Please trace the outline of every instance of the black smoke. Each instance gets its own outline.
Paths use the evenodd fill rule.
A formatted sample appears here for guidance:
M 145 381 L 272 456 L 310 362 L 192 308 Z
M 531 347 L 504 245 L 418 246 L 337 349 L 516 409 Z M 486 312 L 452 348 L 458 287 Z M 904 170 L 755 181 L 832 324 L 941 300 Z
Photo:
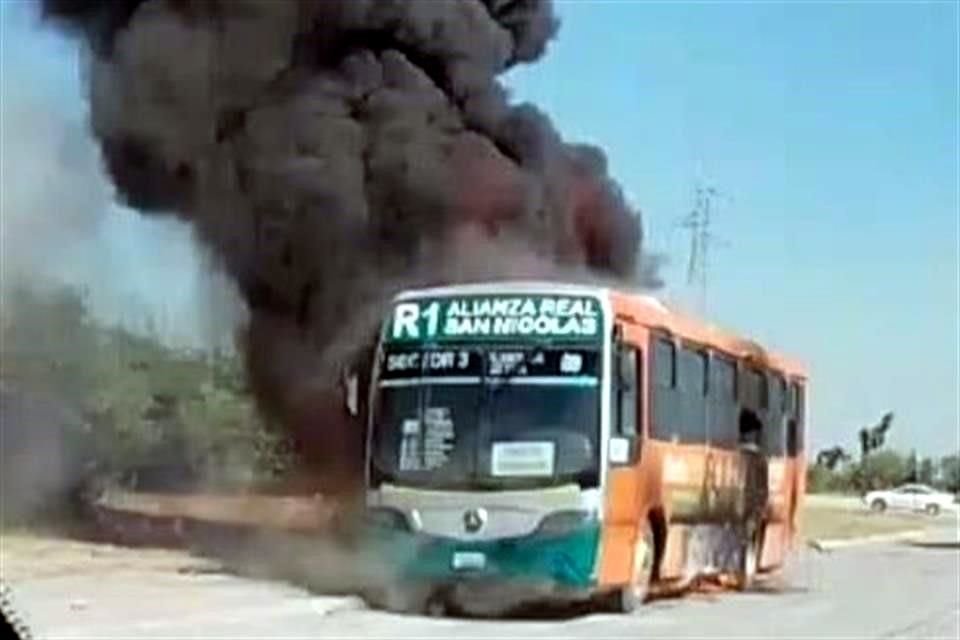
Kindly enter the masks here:
M 234 278 L 251 310 L 245 345 L 249 371 L 262 406 L 272 416 L 317 432 L 331 366 L 368 338 L 382 300 L 397 287 L 470 278 L 591 273 L 627 278 L 645 286 L 657 284 L 642 253 L 641 221 L 608 174 L 604 154 L 594 147 L 566 144 L 541 112 L 531 105 L 512 105 L 497 77 L 515 65 L 539 59 L 559 26 L 548 0 L 42 0 L 47 20 L 80 37 L 91 53 L 89 75 L 92 126 L 108 172 L 125 202 L 146 213 L 178 216 L 188 221 Z

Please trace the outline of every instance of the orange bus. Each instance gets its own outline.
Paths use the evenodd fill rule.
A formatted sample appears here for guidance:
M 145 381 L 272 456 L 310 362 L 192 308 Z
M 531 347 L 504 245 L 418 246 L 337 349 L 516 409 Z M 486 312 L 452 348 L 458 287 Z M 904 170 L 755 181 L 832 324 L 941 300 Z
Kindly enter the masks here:
M 626 612 L 645 601 L 655 583 L 683 582 L 708 573 L 731 576 L 740 587 L 782 565 L 796 537 L 805 476 L 804 439 L 807 377 L 797 362 L 667 308 L 653 297 L 607 288 L 548 282 L 492 282 L 407 291 L 397 296 L 383 325 L 370 385 L 366 477 L 369 533 L 392 577 L 377 596 L 404 609 L 444 606 L 493 594 L 515 602 L 546 598 L 599 601 Z

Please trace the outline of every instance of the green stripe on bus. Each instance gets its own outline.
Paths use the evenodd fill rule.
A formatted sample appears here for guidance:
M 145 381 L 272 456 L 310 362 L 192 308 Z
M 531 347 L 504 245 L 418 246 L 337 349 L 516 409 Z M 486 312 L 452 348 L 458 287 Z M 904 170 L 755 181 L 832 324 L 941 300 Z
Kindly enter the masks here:
M 600 535 L 600 523 L 592 523 L 560 535 L 532 535 L 488 541 L 471 542 L 379 528 L 372 541 L 377 547 L 377 553 L 391 573 L 402 581 L 440 581 L 483 578 L 500 579 L 521 582 L 551 582 L 563 587 L 584 588 L 592 585 Z M 455 570 L 453 566 L 454 554 L 460 552 L 482 553 L 486 561 L 483 569 Z

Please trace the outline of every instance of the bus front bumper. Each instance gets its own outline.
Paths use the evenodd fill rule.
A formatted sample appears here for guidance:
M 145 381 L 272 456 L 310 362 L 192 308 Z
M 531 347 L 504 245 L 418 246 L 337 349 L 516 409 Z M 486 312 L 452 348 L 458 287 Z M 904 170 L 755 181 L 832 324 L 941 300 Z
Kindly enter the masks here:
M 564 534 L 547 536 L 535 534 L 520 537 L 481 541 L 466 541 L 399 530 L 378 529 L 373 537 L 378 557 L 398 584 L 427 584 L 450 593 L 460 602 L 508 603 L 544 599 L 582 599 L 588 596 L 596 584 L 594 570 L 600 535 L 599 523 L 588 523 Z

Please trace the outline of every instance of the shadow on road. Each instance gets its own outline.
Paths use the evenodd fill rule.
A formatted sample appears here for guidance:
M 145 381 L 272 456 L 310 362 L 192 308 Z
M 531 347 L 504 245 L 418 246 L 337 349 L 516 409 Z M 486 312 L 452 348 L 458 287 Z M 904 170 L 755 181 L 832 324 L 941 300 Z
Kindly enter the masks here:
M 448 613 L 454 616 L 467 619 L 492 619 L 514 621 L 567 621 L 593 614 L 610 613 L 602 608 L 597 604 L 587 602 L 579 603 L 556 604 L 552 603 L 536 603 L 511 607 L 503 611 L 492 613 L 479 613 L 456 607 Z
M 762 583 L 753 586 L 745 591 L 745 593 L 772 595 L 799 594 L 811 593 L 812 589 L 802 586 L 785 583 Z
M 918 548 L 956 550 L 960 550 L 960 541 L 906 541 L 903 543 L 907 546 Z

